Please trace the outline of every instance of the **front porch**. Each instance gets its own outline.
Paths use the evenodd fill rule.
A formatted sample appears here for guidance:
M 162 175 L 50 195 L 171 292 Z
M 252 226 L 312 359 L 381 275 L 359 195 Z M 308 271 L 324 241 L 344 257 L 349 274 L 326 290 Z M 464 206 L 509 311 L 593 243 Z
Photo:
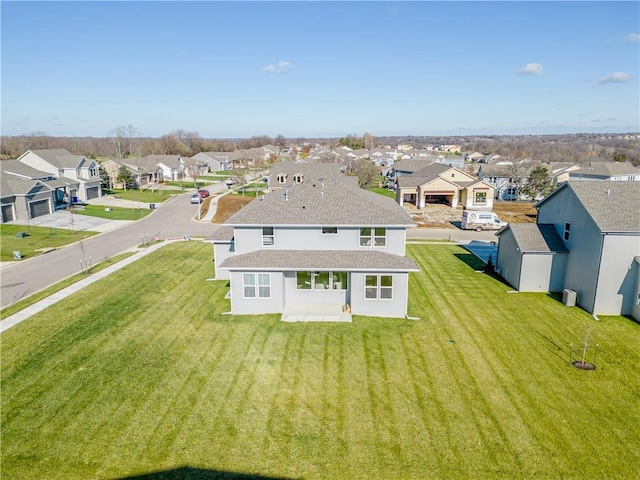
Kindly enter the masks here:
M 352 316 L 350 312 L 343 312 L 343 304 L 288 303 L 285 307 L 280 321 L 287 322 L 333 322 L 352 323 Z

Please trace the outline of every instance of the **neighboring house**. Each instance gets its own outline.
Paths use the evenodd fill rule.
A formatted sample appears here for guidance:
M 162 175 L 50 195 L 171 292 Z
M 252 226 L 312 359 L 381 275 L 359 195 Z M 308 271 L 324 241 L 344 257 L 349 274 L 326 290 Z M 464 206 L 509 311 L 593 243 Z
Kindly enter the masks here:
M 178 155 L 149 155 L 141 158 L 141 165 L 153 165 L 153 175 L 157 180 L 158 182 L 167 181 L 174 181 L 186 178 L 188 174 L 186 170 L 186 163 L 182 156 Z
M 426 204 L 446 204 L 456 209 L 460 202 L 465 209 L 488 210 L 493 209 L 494 191 L 492 186 L 458 169 L 441 164 L 433 163 L 411 174 L 405 174 L 406 169 L 414 167 L 407 166 L 420 161 L 408 160 L 397 163 L 407 162 L 401 175 L 396 171 L 396 201 L 401 206 L 406 202 L 412 203 L 418 208 L 424 208 Z
M 210 171 L 226 171 L 232 169 L 232 159 L 230 155 L 226 153 L 222 152 L 201 152 L 191 157 L 197 160 L 204 162 L 208 167 Z
M 111 188 L 121 189 L 125 188 L 124 182 L 119 179 L 121 168 L 124 167 L 130 174 L 132 181 L 136 188 L 138 188 L 152 183 L 153 174 L 148 171 L 141 165 L 137 165 L 136 159 L 118 160 L 108 159 L 101 162 L 101 167 L 109 179 L 109 184 Z M 135 164 L 131 162 L 136 162 Z
M 509 225 L 497 233 L 500 238 L 496 265 L 499 272 L 512 286 L 521 291 L 559 291 L 570 289 L 577 292 L 577 304 L 590 313 L 607 315 L 636 314 L 640 283 L 636 257 L 640 256 L 640 216 L 637 209 L 640 204 L 640 183 L 612 181 L 592 182 L 573 181 L 562 184 L 552 193 L 536 204 L 538 212 L 536 225 L 526 226 Z
M 47 150 L 29 150 L 19 157 L 18 161 L 39 171 L 46 172 L 62 180 L 71 184 L 65 193 L 69 195 L 72 202 L 77 200 L 84 201 L 100 197 L 102 195 L 98 161 L 79 155 L 75 155 L 64 149 L 49 149 Z
M 5 223 L 17 220 L 26 220 L 53 212 L 53 189 L 41 181 L 22 178 L 15 176 L 3 174 L 0 179 L 0 206 L 2 223 Z
M 569 172 L 569 180 L 599 180 L 622 181 L 640 181 L 640 168 L 634 166 L 629 162 L 592 162 L 581 168 L 575 169 Z
M 459 156 L 447 156 L 447 157 L 440 155 L 435 159 L 435 163 L 446 165 L 451 167 L 462 168 L 464 167 L 464 158 Z
M 356 187 L 339 177 L 319 175 L 309 168 L 315 164 L 293 164 L 304 176 L 304 181 L 271 192 L 256 199 L 231 217 L 209 240 L 214 244 L 216 277 L 230 279 L 231 314 L 284 313 L 303 306 L 311 311 L 315 305 L 334 306 L 338 311 L 348 305 L 352 314 L 372 316 L 406 317 L 409 272 L 418 271 L 417 263 L 404 256 L 406 228 L 416 226 L 409 216 L 391 199 Z

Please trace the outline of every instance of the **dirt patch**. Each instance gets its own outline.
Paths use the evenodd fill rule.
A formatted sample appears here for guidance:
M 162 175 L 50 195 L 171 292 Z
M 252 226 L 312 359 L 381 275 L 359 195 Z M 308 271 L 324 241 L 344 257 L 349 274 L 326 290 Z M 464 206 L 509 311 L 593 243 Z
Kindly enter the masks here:
M 228 194 L 219 198 L 218 200 L 216 213 L 212 220 L 212 223 L 217 224 L 221 224 L 243 207 L 255 199 L 255 197 L 247 197 L 239 195 Z
M 428 205 L 423 209 L 418 209 L 411 204 L 405 203 L 403 207 L 416 223 L 419 228 L 443 228 L 458 229 L 461 223 L 463 208 L 459 207 L 455 209 L 445 205 Z M 535 223 L 536 219 L 537 210 L 533 207 L 533 203 L 515 202 L 495 202 L 493 210 L 498 216 L 502 220 L 509 223 Z

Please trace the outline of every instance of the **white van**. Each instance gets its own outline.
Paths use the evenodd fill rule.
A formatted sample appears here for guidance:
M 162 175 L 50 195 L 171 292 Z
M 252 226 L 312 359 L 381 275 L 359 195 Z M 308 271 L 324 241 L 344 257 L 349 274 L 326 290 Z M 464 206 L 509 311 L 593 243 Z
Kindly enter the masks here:
M 481 212 L 464 210 L 462 216 L 462 229 L 469 230 L 475 229 L 476 231 L 487 230 L 497 230 L 507 225 L 507 223 L 500 220 L 500 218 L 493 212 Z

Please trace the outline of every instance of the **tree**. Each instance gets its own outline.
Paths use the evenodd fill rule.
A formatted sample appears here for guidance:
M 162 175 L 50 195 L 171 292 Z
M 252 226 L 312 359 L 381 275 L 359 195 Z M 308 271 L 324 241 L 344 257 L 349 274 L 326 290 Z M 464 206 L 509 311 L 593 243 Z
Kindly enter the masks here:
M 547 196 L 553 190 L 552 179 L 546 167 L 541 165 L 532 170 L 521 190 L 523 194 L 533 200 Z
M 107 137 L 108 136 L 112 145 L 113 150 L 117 159 L 122 159 L 124 154 L 124 149 L 126 134 L 126 126 L 116 126 L 107 133 Z
M 374 148 L 374 138 L 369 132 L 365 132 L 362 139 L 363 143 L 363 148 L 368 149 Z
M 133 177 L 131 173 L 125 166 L 121 166 L 117 173 L 116 180 L 123 185 L 124 190 L 134 185 L 134 181 Z
M 286 146 L 286 138 L 282 135 L 277 135 L 274 141 L 274 145 L 279 147 L 282 148 Z
M 358 176 L 358 186 L 361 188 L 367 188 L 371 186 L 379 175 L 379 171 L 371 161 L 367 159 L 361 159 L 352 163 L 352 169 L 351 173 Z

